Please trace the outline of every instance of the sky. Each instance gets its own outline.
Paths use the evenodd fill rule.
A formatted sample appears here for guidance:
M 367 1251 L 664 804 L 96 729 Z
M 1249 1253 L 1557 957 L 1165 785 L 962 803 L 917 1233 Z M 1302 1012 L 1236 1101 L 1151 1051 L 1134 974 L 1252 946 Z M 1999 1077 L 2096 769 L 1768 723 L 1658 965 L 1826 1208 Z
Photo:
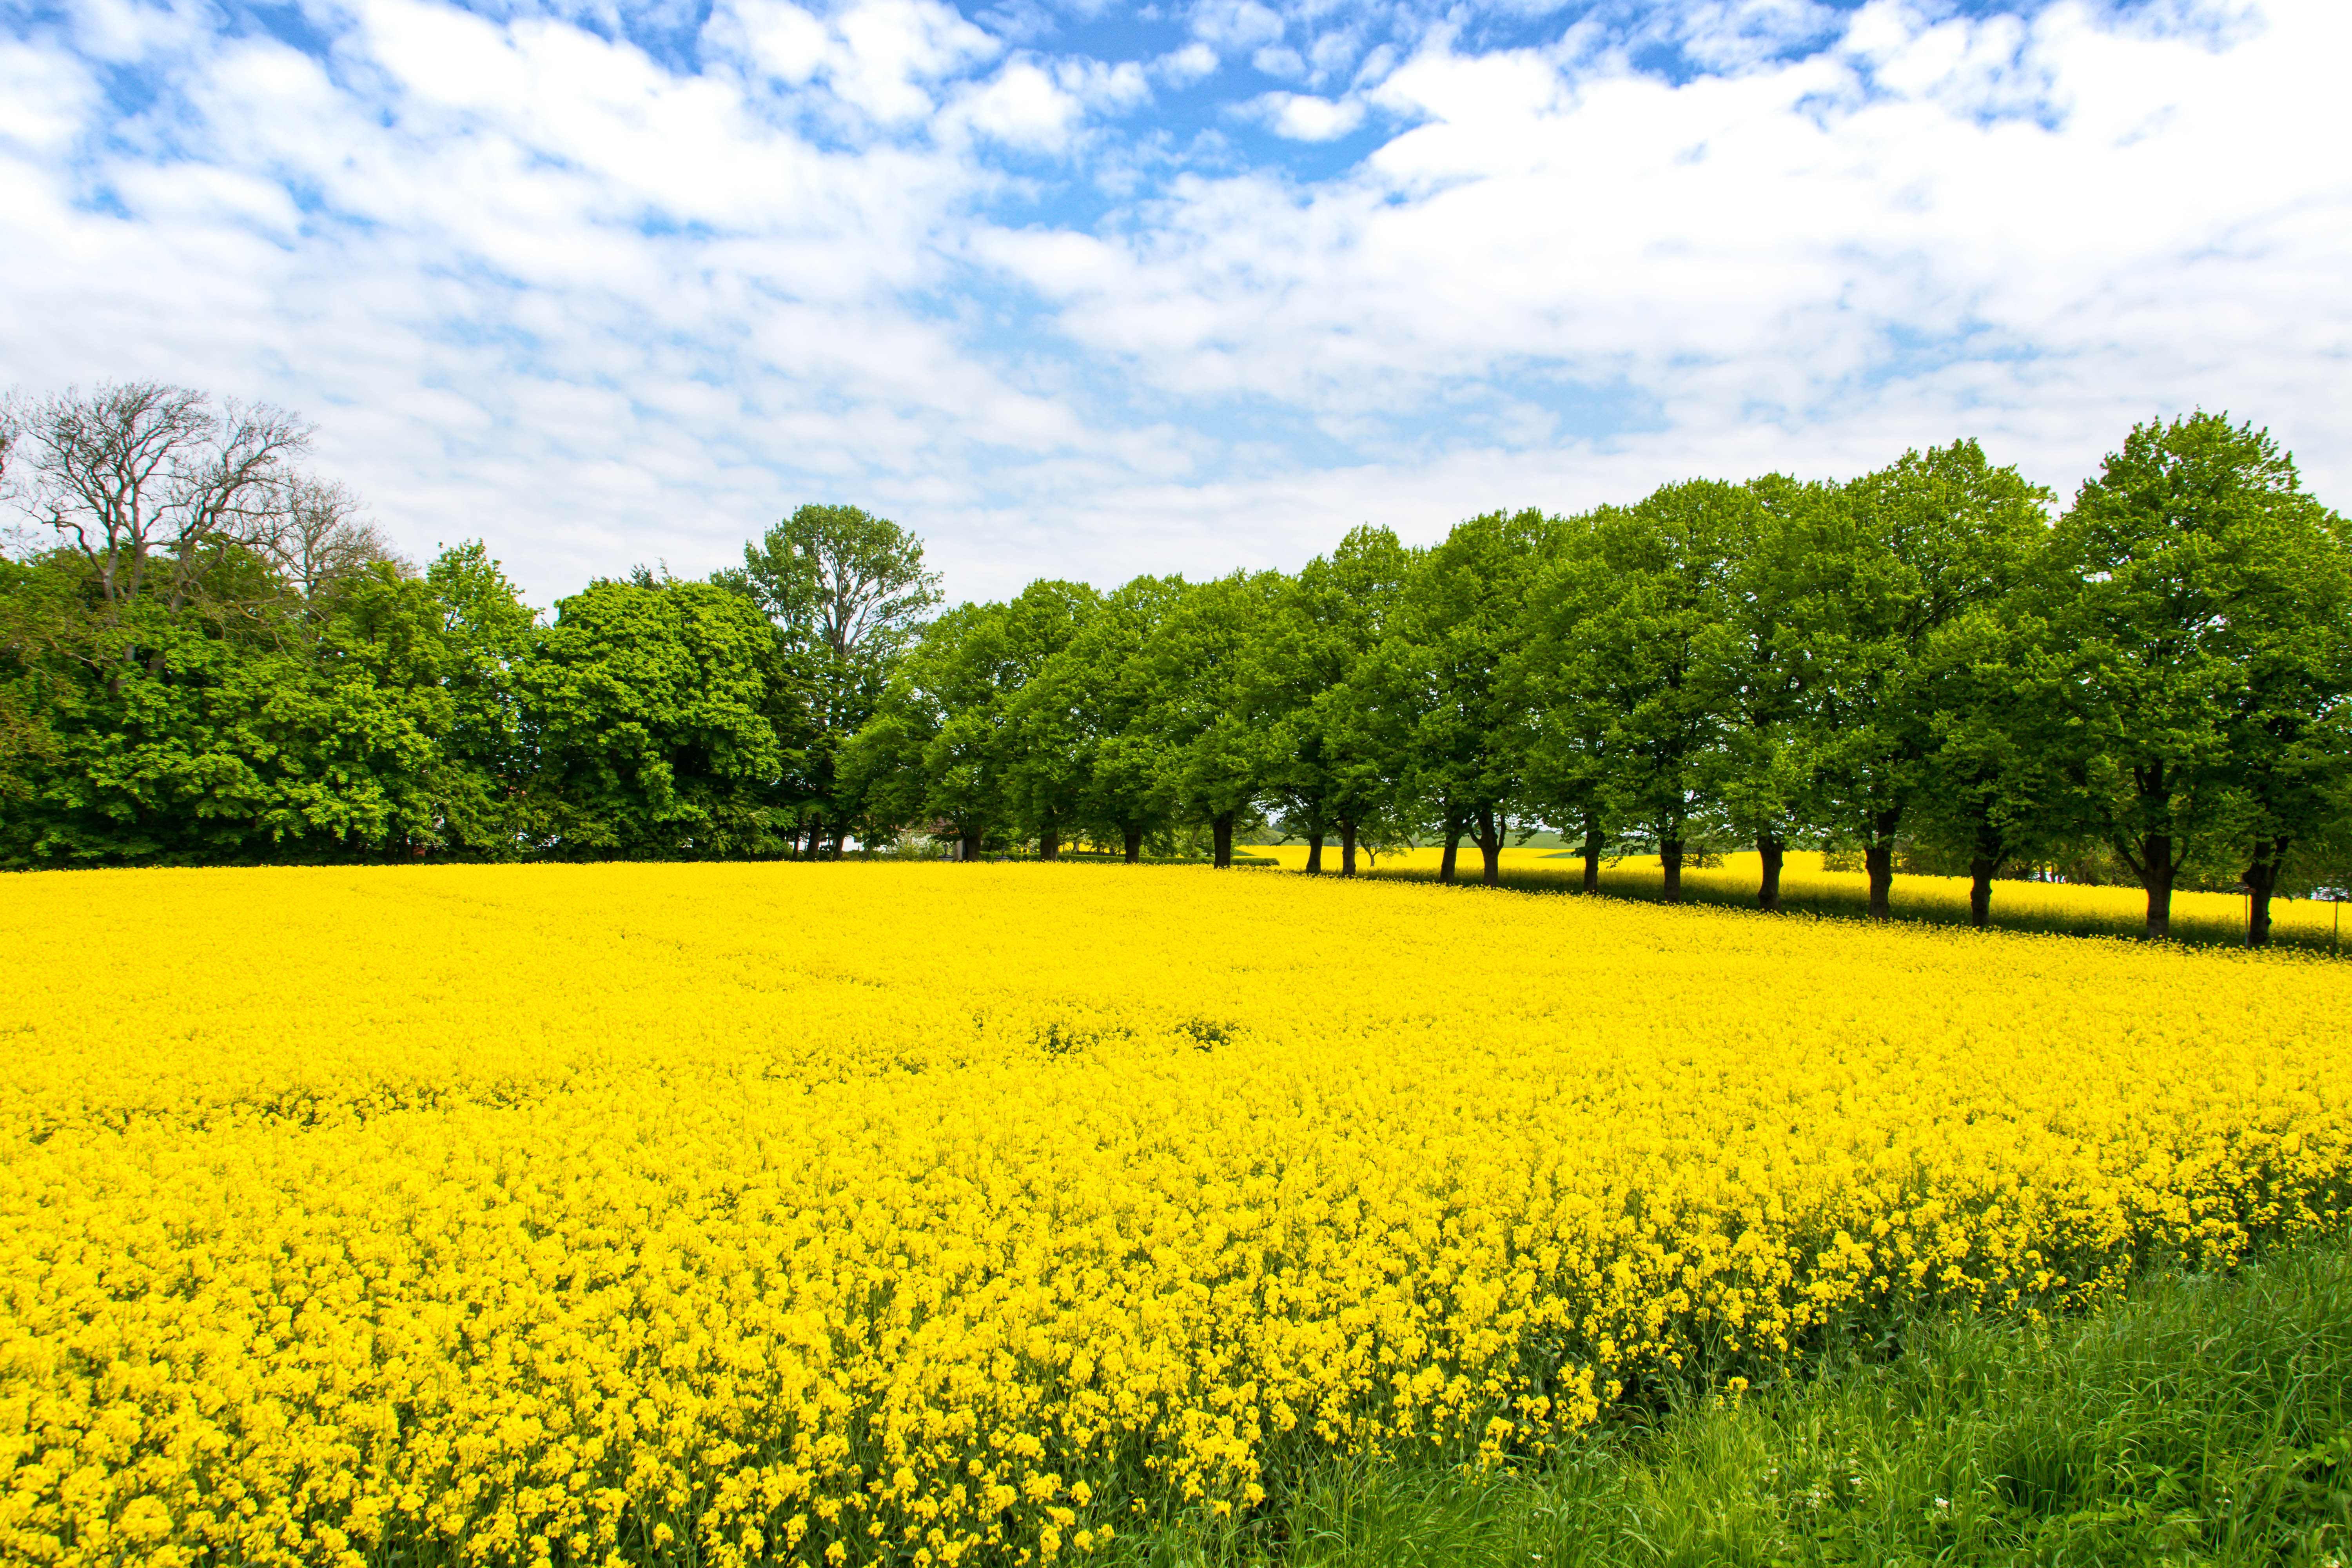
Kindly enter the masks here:
M 1661 0 L 1424 4 L 1418 0 L 0 0 L 0 383 L 27 394 L 150 377 L 293 409 L 318 425 L 313 466 L 350 484 L 406 553 L 480 537 L 540 605 L 642 562 L 701 575 L 803 501 L 858 503 L 919 533 L 953 598 L 1006 596 L 1031 580 L 1296 567 L 1367 521 L 1423 543 L 1493 508 L 1571 511 L 1690 477 L 1845 477 L 1963 437 L 2066 497 L 2136 422 L 2206 407 L 2269 427 L 2324 501 L 2352 511 L 2352 163 L 2341 111 L 2352 12 L 2343 0 Z

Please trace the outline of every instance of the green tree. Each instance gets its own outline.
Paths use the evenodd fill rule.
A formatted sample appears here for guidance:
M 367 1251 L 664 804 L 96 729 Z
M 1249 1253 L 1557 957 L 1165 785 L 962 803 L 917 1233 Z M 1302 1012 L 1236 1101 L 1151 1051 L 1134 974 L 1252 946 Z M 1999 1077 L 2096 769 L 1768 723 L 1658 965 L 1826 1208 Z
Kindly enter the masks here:
M 1102 598 L 1064 647 L 1049 658 L 1022 694 L 1022 705 L 1039 709 L 1066 741 L 1069 766 L 1079 787 L 1069 815 L 1080 832 L 1096 841 L 1119 844 L 1129 863 L 1139 861 L 1146 839 L 1167 829 L 1170 807 L 1161 785 L 1168 749 L 1148 721 L 1160 694 L 1149 653 L 1178 605 L 1193 590 L 1180 577 L 1139 576 Z
M 1928 718 L 1930 740 L 1908 817 L 1916 841 L 1966 861 L 1971 879 L 1970 922 L 1980 930 L 1989 924 L 1994 879 L 2012 859 L 2060 853 L 2080 831 L 2070 779 L 2073 740 L 2063 711 L 2063 665 L 2032 595 L 2017 595 L 1971 608 L 1930 634 L 1913 676 L 1912 691 Z
M 525 731 L 517 672 L 531 654 L 540 629 L 537 616 L 480 540 L 445 548 L 426 568 L 423 580 L 437 616 L 434 632 L 439 647 L 433 676 L 447 702 L 447 726 L 438 740 L 442 761 L 448 772 L 444 811 L 453 843 L 473 853 L 503 858 L 524 852 L 538 828 L 530 793 L 536 764 L 531 739 Z
M 1040 685 L 1038 678 L 1066 651 L 1100 606 L 1100 596 L 1087 584 L 1040 579 L 1007 605 L 1003 620 L 1004 669 L 993 699 L 1000 710 L 999 742 L 1003 749 L 1003 775 L 1009 813 L 1015 830 L 1037 842 L 1041 859 L 1056 859 L 1063 838 L 1078 826 L 1089 784 L 1083 709 L 1066 689 Z
M 714 574 L 713 582 L 752 596 L 775 627 L 789 666 L 806 692 L 806 734 L 797 746 L 802 804 L 809 855 L 828 839 L 836 857 L 860 810 L 860 802 L 845 785 L 839 761 L 842 749 L 875 715 L 893 662 L 928 610 L 940 603 L 938 574 L 924 568 L 922 543 L 899 525 L 853 505 L 803 505 L 745 551 L 745 565 Z
M 1530 616 L 1531 660 L 1549 673 L 1553 747 L 1573 745 L 1570 764 L 1588 771 L 1576 783 L 1592 823 L 1603 818 L 1644 827 L 1658 843 L 1666 901 L 1678 901 L 1687 841 L 1706 808 L 1723 724 L 1706 674 L 1719 652 L 1742 521 L 1754 500 L 1738 487 L 1709 480 L 1665 486 L 1633 508 L 1602 507 L 1591 515 L 1575 574 L 1554 582 L 1551 596 Z
M 1525 602 L 1556 548 L 1560 522 L 1529 508 L 1510 515 L 1498 511 L 1466 520 L 1422 558 L 1402 598 L 1385 663 L 1388 700 L 1411 724 L 1405 789 L 1419 805 L 1418 814 L 1441 826 L 1446 842 L 1440 879 L 1453 880 L 1456 846 L 1466 831 L 1481 849 L 1484 883 L 1498 881 L 1500 855 L 1513 816 L 1524 817 L 1533 802 L 1527 768 L 1533 726 L 1513 683 L 1520 640 L 1528 634 Z
M 1531 809 L 1579 840 L 1583 892 L 1597 893 L 1601 863 L 1607 851 L 1612 715 L 1601 694 L 1583 686 L 1579 636 L 1582 621 L 1613 594 L 1613 585 L 1602 569 L 1593 513 L 1561 520 L 1555 552 L 1530 587 L 1522 613 L 1527 620 L 1505 678 L 1511 698 L 1531 716 L 1527 763 Z
M 2053 621 L 2063 645 L 2073 650 L 2069 690 L 2087 741 L 2089 801 L 2111 845 L 2147 889 L 2148 936 L 2167 937 L 2173 885 L 2194 853 L 2220 839 L 2245 844 L 2260 907 L 2249 940 L 2267 939 L 2267 898 L 2287 848 L 2326 814 L 2336 713 L 2342 700 L 2345 611 L 2340 522 L 2301 490 L 2293 461 L 2263 431 L 2202 412 L 2137 426 L 2060 522 L 2054 549 L 2067 588 Z
M 178 612 L 160 594 L 109 604 L 84 563 L 62 553 L 7 569 L 7 701 L 23 725 L 0 851 L 11 864 L 118 864 L 514 855 L 521 822 L 512 726 L 502 711 L 488 742 L 467 728 L 483 701 L 503 710 L 503 665 L 480 669 L 478 625 L 494 588 L 509 595 L 507 641 L 530 620 L 486 560 L 471 612 L 450 604 L 439 585 L 375 563 L 308 600 L 272 592 L 266 562 L 226 544 L 189 580 Z
M 549 838 L 544 851 L 567 858 L 696 858 L 779 854 L 790 847 L 791 814 L 774 797 L 785 763 L 772 710 L 777 691 L 789 686 L 776 638 L 757 607 L 740 594 L 716 585 L 676 581 L 654 586 L 604 580 L 557 604 L 557 616 L 517 672 L 523 724 L 537 746 L 537 800 Z
M 1070 602 L 1066 584 L 1040 584 L 1019 610 L 1002 603 L 959 605 L 923 626 L 898 661 L 874 716 L 845 753 L 845 773 L 875 804 L 872 810 L 892 823 L 946 829 L 969 860 L 1020 826 L 1013 773 L 1018 759 L 1011 724 L 1013 703 L 1034 671 L 1067 640 Z
M 1359 837 L 1391 804 L 1404 763 L 1402 740 L 1383 720 L 1376 660 L 1413 571 L 1415 557 L 1391 531 L 1366 526 L 1353 530 L 1329 555 L 1313 560 L 1281 587 L 1265 624 L 1250 675 L 1249 714 L 1267 736 L 1267 791 L 1283 802 L 1286 822 L 1309 842 L 1307 872 L 1320 872 L 1324 838 L 1335 831 L 1340 840 L 1340 874 L 1355 874 Z
M 1807 551 L 1822 513 L 1839 503 L 1831 488 L 1775 475 L 1737 488 L 1715 486 L 1707 493 L 1727 568 L 1719 620 L 1700 631 L 1694 643 L 1699 705 L 1717 718 L 1717 743 L 1700 754 L 1700 787 L 1733 834 L 1755 845 L 1760 860 L 1758 908 L 1778 910 L 1785 854 L 1815 819 L 1819 760 L 1807 710 L 1821 674 L 1803 615 L 1807 593 Z
M 1153 792 L 1160 813 L 1177 823 L 1205 823 L 1211 831 L 1216 867 L 1231 867 L 1234 834 L 1254 810 L 1271 766 L 1271 742 L 1251 720 L 1247 705 L 1256 645 L 1283 584 L 1279 573 L 1237 574 L 1194 586 L 1173 604 L 1141 650 L 1142 667 L 1150 682 L 1150 701 L 1136 723 L 1151 736 L 1157 766 Z
M 1811 684 L 1814 750 L 1825 814 L 1861 837 L 1870 880 L 1869 911 L 1873 919 L 1887 919 L 1897 831 L 1928 784 L 1937 736 L 1934 710 L 1917 688 L 1929 643 L 1940 630 L 1975 607 L 1997 602 L 2018 588 L 2048 529 L 2047 491 L 2022 479 L 2012 468 L 1995 467 L 1974 440 L 1906 454 L 1894 464 L 1846 486 L 1843 507 L 1810 507 L 1809 596 L 1796 610 L 1818 674 Z

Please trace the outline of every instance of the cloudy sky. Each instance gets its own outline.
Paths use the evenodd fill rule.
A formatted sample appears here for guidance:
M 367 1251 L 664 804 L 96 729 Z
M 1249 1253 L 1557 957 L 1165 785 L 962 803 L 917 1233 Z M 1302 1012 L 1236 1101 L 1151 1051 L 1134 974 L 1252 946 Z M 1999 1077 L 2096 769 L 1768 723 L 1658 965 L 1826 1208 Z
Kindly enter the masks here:
M 1494 506 L 1570 510 L 1687 476 L 1845 475 L 1965 434 L 2066 493 L 2135 420 L 2204 405 L 2270 426 L 2325 500 L 2352 508 L 2352 164 L 2342 110 L 2352 10 L 2343 0 L 1427 2 L 1421 0 L 0 0 L 0 382 L 30 391 L 152 376 L 293 407 L 319 424 L 318 467 L 353 484 L 405 550 L 483 536 L 541 604 L 641 560 L 705 573 L 802 500 L 856 500 L 920 532 L 956 596 L 1004 595 L 1032 578 L 1296 565 L 1367 520 L 1423 542 Z

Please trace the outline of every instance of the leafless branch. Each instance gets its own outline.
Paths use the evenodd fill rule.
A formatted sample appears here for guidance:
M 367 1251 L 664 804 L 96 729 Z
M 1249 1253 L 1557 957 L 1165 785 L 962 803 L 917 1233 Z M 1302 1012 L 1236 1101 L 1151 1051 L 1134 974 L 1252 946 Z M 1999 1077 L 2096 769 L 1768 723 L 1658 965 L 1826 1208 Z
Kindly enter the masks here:
M 404 572 L 413 571 L 374 523 L 364 519 L 361 500 L 343 484 L 294 473 L 271 487 L 268 508 L 246 541 L 270 560 L 284 583 L 305 601 L 314 603 L 372 563 L 389 563 Z
M 139 595 L 158 556 L 170 558 L 173 606 L 187 598 L 205 548 L 221 539 L 241 538 L 258 524 L 289 463 L 307 448 L 311 427 L 269 405 L 223 402 L 217 412 L 205 394 L 158 383 L 102 384 L 87 395 L 75 389 L 35 402 L 22 416 L 22 479 L 11 487 L 16 507 L 82 553 L 110 607 Z

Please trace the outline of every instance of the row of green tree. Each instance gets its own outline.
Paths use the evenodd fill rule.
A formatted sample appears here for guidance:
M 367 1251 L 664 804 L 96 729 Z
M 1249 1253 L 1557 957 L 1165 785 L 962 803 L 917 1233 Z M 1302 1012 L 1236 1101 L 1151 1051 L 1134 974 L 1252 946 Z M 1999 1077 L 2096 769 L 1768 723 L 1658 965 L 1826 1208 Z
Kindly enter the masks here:
M 1635 846 L 1660 855 L 1669 900 L 1693 852 L 1737 843 L 1761 853 L 1760 905 L 1777 908 L 1782 858 L 1799 845 L 1858 850 L 1881 918 L 1899 857 L 1970 872 L 1979 924 L 2004 868 L 2111 859 L 2147 888 L 2148 931 L 2162 936 L 2182 880 L 2247 888 L 2254 943 L 2267 941 L 2272 895 L 2336 875 L 2352 807 L 2352 542 L 2265 433 L 2201 414 L 2137 427 L 2066 508 L 1968 441 L 1917 453 L 1849 483 L 1691 481 L 1577 516 L 1496 512 L 1468 520 L 1428 550 L 1367 527 L 1297 574 L 1242 574 L 1202 584 L 1145 576 L 1105 595 L 1081 584 L 1042 581 L 1008 603 L 961 605 L 921 628 L 845 762 L 866 822 L 948 831 L 970 852 L 1000 837 L 1034 840 L 1047 858 L 1069 837 L 1138 848 L 1170 826 L 1208 823 L 1220 863 L 1260 810 L 1349 872 L 1363 840 L 1442 842 L 1447 880 L 1460 845 L 1475 845 L 1488 883 L 1512 835 L 1549 826 L 1581 847 L 1588 889 L 1605 858 Z
M 420 573 L 392 558 L 345 494 L 299 471 L 305 428 L 281 415 L 138 384 L 13 406 L 0 416 L 0 481 L 30 527 L 0 571 L 0 861 L 20 866 L 352 858 L 815 856 L 895 839 L 964 854 L 1088 843 L 1134 858 L 1200 833 L 1219 862 L 1266 825 L 1353 871 L 1360 847 L 1416 842 L 1475 847 L 1490 882 L 1507 841 L 1548 827 L 1582 848 L 1588 887 L 1609 857 L 1658 853 L 1671 899 L 1689 857 L 1738 845 L 1761 852 L 1764 908 L 1793 847 L 1858 852 L 1879 914 L 1898 864 L 1969 870 L 1982 920 L 1997 877 L 2030 868 L 2107 866 L 2146 885 L 2151 933 L 2163 933 L 2176 885 L 2244 885 L 2263 942 L 2272 894 L 2338 879 L 2352 814 L 2352 543 L 2265 433 L 2204 413 L 2137 427 L 2066 508 L 1964 441 L 1848 482 L 1691 482 L 1578 516 L 1490 512 L 1425 549 L 1365 528 L 1298 572 L 1138 579 L 1108 594 L 1064 581 L 943 612 L 918 541 L 853 507 L 804 507 L 707 583 L 638 569 L 533 613 L 478 542 L 446 552 Z

